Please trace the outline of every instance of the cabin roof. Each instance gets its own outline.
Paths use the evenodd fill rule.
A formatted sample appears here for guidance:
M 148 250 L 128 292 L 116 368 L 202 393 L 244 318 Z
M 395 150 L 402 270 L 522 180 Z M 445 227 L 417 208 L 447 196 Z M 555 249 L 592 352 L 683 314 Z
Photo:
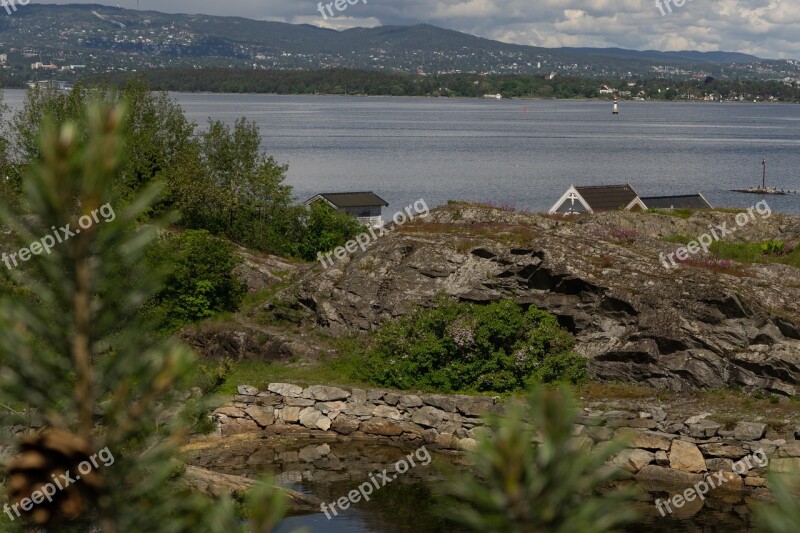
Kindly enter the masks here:
M 574 188 L 589 205 L 593 211 L 609 211 L 627 207 L 632 202 L 639 196 L 630 184 L 622 185 L 579 186 Z
M 307 205 L 321 198 L 338 208 L 359 207 L 370 207 L 389 206 L 387 202 L 373 192 L 355 192 L 333 193 L 323 193 L 316 195 L 305 202 L 304 205 Z
M 662 209 L 706 209 L 713 208 L 703 195 L 698 193 L 698 194 L 665 196 L 641 197 L 641 199 L 649 209 L 661 208 Z

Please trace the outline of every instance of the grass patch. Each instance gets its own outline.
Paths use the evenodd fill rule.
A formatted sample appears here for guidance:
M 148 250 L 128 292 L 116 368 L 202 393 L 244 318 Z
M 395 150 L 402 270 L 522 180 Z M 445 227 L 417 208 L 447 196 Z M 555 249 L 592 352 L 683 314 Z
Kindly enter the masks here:
M 738 242 L 718 241 L 713 243 L 710 250 L 715 258 L 732 260 L 740 263 L 759 264 L 765 264 L 778 263 L 800 268 L 800 247 L 791 243 L 787 244 L 779 241 L 751 242 Z
M 673 218 L 688 219 L 698 210 L 690 209 L 650 209 L 646 212 L 656 214 L 673 217 Z
M 676 234 L 660 239 L 665 242 L 686 245 L 690 242 L 694 240 L 694 238 L 687 234 L 680 233 Z
M 304 387 L 318 384 L 363 387 L 367 385 L 351 378 L 346 366 L 333 361 L 329 361 L 305 365 L 272 363 L 259 361 L 239 361 L 234 363 L 227 375 L 225 381 L 219 389 L 218 393 L 224 395 L 236 395 L 238 385 L 250 385 L 262 390 L 266 390 L 269 383 L 284 382 L 296 384 Z

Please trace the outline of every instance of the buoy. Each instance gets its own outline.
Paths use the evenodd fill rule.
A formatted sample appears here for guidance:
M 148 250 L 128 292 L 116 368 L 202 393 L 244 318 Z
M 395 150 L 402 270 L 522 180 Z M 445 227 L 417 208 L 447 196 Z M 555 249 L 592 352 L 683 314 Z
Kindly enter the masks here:
M 618 101 L 615 97 L 612 114 L 614 115 L 618 115 L 619 114 L 619 110 Z

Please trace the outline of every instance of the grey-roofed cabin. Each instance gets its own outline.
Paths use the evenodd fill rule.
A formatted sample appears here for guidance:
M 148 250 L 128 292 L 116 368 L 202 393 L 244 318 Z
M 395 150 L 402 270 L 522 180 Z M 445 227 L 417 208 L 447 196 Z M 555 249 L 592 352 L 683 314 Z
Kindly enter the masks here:
M 316 195 L 306 201 L 303 205 L 308 207 L 318 202 L 322 202 L 339 211 L 345 212 L 357 218 L 359 222 L 367 226 L 376 227 L 383 225 L 382 212 L 382 207 L 388 207 L 388 203 L 373 192 L 352 192 L 348 193 L 325 193 Z
M 641 198 L 648 209 L 713 209 L 712 206 L 702 194 L 693 194 L 689 195 L 663 196 L 645 197 Z
M 571 186 L 553 206 L 548 213 L 565 215 L 620 210 L 646 210 L 647 208 L 631 185 L 625 184 L 623 185 L 584 186 L 579 187 Z

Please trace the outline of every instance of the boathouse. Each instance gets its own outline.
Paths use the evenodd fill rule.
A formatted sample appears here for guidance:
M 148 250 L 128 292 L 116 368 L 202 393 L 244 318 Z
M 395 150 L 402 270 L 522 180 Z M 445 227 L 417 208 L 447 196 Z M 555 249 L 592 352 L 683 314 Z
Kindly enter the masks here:
M 640 211 L 646 210 L 647 206 L 642 201 L 639 196 L 630 184 L 618 185 L 584 186 L 577 187 L 572 185 L 553 206 L 548 213 L 565 215 L 619 210 Z
M 699 194 L 668 196 L 641 197 L 641 199 L 648 209 L 714 209 L 708 201 L 703 195 Z
M 359 222 L 365 225 L 373 227 L 378 227 L 383 225 L 382 213 L 382 207 L 388 207 L 388 203 L 373 192 L 347 192 L 345 193 L 328 193 L 318 194 L 304 202 L 303 206 L 310 207 L 319 202 L 329 206 L 336 210 L 347 213 L 357 218 Z

